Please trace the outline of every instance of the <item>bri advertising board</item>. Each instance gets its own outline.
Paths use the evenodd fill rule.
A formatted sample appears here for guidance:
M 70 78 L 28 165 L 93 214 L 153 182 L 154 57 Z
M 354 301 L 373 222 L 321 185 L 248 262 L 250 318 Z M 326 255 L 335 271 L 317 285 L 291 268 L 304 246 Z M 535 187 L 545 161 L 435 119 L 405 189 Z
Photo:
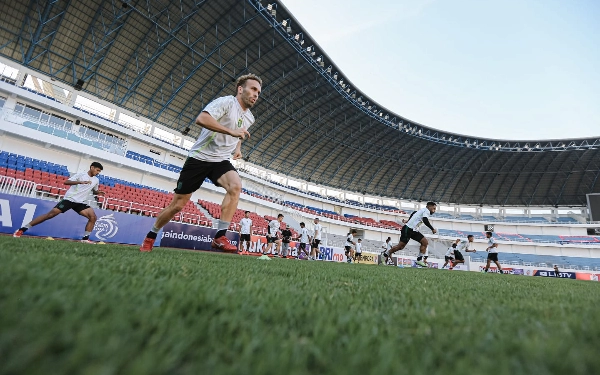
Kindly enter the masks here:
M 90 236 L 90 240 L 110 243 L 133 244 L 140 244 L 148 231 L 152 226 L 155 219 L 146 217 L 93 208 L 97 218 L 95 226 Z M 48 200 L 4 194 L 0 194 L 0 233 L 12 234 L 18 229 L 28 223 L 35 217 L 49 212 L 58 202 L 54 200 Z M 87 219 L 74 211 L 70 210 L 47 221 L 29 229 L 25 235 L 70 239 L 79 239 L 83 236 Z M 160 240 L 155 244 L 160 245 Z

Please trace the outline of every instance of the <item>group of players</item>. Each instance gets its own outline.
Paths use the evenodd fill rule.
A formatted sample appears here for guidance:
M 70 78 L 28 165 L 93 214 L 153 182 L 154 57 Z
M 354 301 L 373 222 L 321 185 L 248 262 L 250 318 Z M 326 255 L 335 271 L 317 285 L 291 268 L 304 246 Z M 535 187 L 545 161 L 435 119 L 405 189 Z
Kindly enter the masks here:
M 191 148 L 180 174 L 171 203 L 159 213 L 154 224 L 143 240 L 140 251 L 151 252 L 158 233 L 173 217 L 179 213 L 190 199 L 193 193 L 198 190 L 206 178 L 210 179 L 215 185 L 223 187 L 226 192 L 223 200 L 221 217 L 217 222 L 217 231 L 212 243 L 213 248 L 228 252 L 236 252 L 240 249 L 231 243 L 225 235 L 237 208 L 242 187 L 241 179 L 230 159 L 242 159 L 241 143 L 250 136 L 248 129 L 256 121 L 250 110 L 257 102 L 261 92 L 262 79 L 253 74 L 245 74 L 236 80 L 235 94 L 218 98 L 209 103 L 199 114 L 195 122 L 201 129 L 197 140 Z M 36 218 L 16 231 L 13 237 L 20 237 L 30 228 L 71 209 L 88 219 L 81 242 L 90 242 L 89 237 L 96 221 L 93 209 L 85 202 L 89 193 L 104 194 L 98 190 L 99 182 L 97 175 L 104 169 L 100 163 L 94 161 L 87 172 L 73 175 L 64 183 L 71 186 L 62 200 L 49 212 Z M 403 249 L 411 239 L 420 243 L 420 252 L 416 262 L 421 266 L 427 266 L 424 260 L 427 254 L 428 241 L 419 230 L 421 224 L 428 226 L 434 234 L 438 232 L 427 219 L 436 212 L 435 202 L 428 202 L 426 207 L 412 213 L 402 228 L 399 244 L 392 247 L 388 238 L 382 256 L 386 261 L 395 252 Z M 287 257 L 292 234 L 289 228 L 279 231 L 284 216 L 280 213 L 277 219 L 270 221 L 268 228 L 267 244 L 263 257 L 275 247 L 275 254 Z M 319 219 L 315 217 L 312 233 L 302 223 L 299 235 L 300 251 L 312 260 L 317 259 L 322 232 L 322 227 L 319 223 Z M 353 230 L 347 236 L 345 247 L 346 261 L 361 260 L 361 239 L 353 239 L 357 231 Z M 502 273 L 497 256 L 497 245 L 494 241 L 492 234 L 488 232 L 488 260 L 485 272 L 489 269 L 491 260 L 495 262 Z M 239 243 L 246 242 L 246 247 L 250 245 L 251 222 L 246 211 L 246 216 L 240 224 L 242 237 Z M 461 262 L 458 242 L 454 244 L 458 251 L 451 260 L 450 249 L 446 256 L 446 263 L 450 262 L 452 267 Z M 309 243 L 311 250 L 309 254 L 306 249 Z M 471 236 L 466 246 L 473 241 Z
M 297 238 L 293 238 L 293 234 L 288 224 L 282 231 L 281 224 L 284 218 L 284 214 L 278 214 L 277 218 L 270 221 L 267 227 L 267 245 L 262 254 L 262 258 L 268 258 L 268 254 L 272 253 L 274 257 L 291 258 L 290 243 L 294 240 L 299 241 L 299 247 L 297 257 L 312 260 L 317 260 L 320 253 L 319 246 L 322 239 L 322 226 L 318 217 L 313 220 L 313 229 L 309 230 L 304 222 L 300 222 L 300 229 Z M 238 252 L 242 253 L 250 249 L 251 243 L 252 225 L 252 221 L 250 217 L 250 211 L 245 211 L 245 217 L 240 220 L 239 227 L 240 240 L 239 243 Z M 309 248 L 310 252 L 306 249 Z

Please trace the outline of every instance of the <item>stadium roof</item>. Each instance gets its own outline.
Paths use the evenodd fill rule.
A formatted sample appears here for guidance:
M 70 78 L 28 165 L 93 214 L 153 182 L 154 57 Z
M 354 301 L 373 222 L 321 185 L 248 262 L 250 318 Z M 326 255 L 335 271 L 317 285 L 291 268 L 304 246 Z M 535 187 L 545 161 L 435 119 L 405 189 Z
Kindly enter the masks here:
M 216 97 L 235 93 L 234 81 L 239 75 L 250 72 L 260 75 L 264 80 L 261 98 L 253 110 L 257 121 L 250 131 L 253 137 L 242 145 L 248 161 L 282 174 L 339 189 L 413 200 L 432 200 L 458 204 L 572 206 L 585 205 L 585 193 L 600 192 L 600 138 L 545 141 L 507 141 L 465 136 L 432 129 L 404 118 L 380 106 L 352 84 L 281 3 L 231 0 L 210 1 L 190 0 L 119 0 L 55 1 L 31 0 L 26 2 L 14 2 L 0 13 L 0 54 L 72 86 L 80 86 L 84 91 L 179 131 L 191 126 L 190 136 L 198 135 L 200 128 L 192 123 L 201 108 Z

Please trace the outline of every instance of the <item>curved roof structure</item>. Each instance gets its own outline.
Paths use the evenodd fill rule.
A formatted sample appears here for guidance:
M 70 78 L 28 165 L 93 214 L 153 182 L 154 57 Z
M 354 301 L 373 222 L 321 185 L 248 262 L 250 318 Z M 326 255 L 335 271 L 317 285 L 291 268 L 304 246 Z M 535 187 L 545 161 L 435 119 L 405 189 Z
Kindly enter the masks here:
M 14 2 L 0 14 L 0 54 L 28 67 L 179 131 L 191 126 L 190 135 L 195 136 L 200 130 L 193 122 L 199 111 L 213 98 L 234 93 L 234 79 L 247 71 L 260 75 L 264 80 L 261 98 L 253 110 L 257 121 L 251 129 L 252 138 L 242 146 L 246 159 L 275 172 L 340 189 L 405 199 L 440 201 L 459 204 L 573 206 L 585 205 L 585 193 L 600 192 L 600 140 L 596 138 L 547 141 L 505 141 L 464 136 L 432 129 L 401 117 L 380 106 L 351 84 L 282 4 L 253 0 L 126 0 L 54 1 L 30 0 L 26 2 Z

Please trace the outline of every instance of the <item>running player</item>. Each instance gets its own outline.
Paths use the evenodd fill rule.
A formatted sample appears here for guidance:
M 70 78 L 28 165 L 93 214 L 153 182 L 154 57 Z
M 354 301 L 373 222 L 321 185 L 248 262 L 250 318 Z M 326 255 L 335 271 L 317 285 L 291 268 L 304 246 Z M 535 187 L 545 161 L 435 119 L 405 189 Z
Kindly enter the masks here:
M 308 246 L 306 245 L 310 243 L 309 237 L 308 230 L 305 226 L 305 222 L 301 222 L 300 225 L 300 231 L 299 233 L 300 237 L 300 241 L 298 253 L 298 257 L 300 260 L 300 252 L 303 252 L 307 258 L 311 257 L 310 256 L 310 255 L 306 248 Z
M 319 218 L 315 218 L 313 222 L 314 222 L 312 239 L 311 244 L 311 257 L 308 259 L 316 260 L 317 258 L 317 254 L 320 254 L 319 246 L 322 238 L 322 226 L 321 226 Z
M 229 160 L 233 154 L 233 160 L 242 158 L 241 142 L 251 135 L 247 130 L 254 122 L 254 117 L 250 111 L 257 101 L 261 91 L 262 80 L 254 74 L 246 74 L 238 78 L 236 82 L 236 96 L 227 96 L 218 98 L 209 103 L 198 116 L 195 123 L 202 127 L 199 137 L 190 150 L 179 177 L 172 202 L 158 216 L 153 226 L 140 247 L 140 251 L 148 252 L 152 250 L 157 234 L 176 214 L 180 212 L 189 200 L 193 192 L 199 189 L 206 177 L 210 179 L 215 185 L 223 187 L 226 191 L 222 204 L 221 218 L 217 222 L 217 231 L 211 245 L 215 249 L 231 252 L 237 251 L 237 247 L 230 242 L 225 235 L 236 210 L 242 187 L 240 176 Z
M 449 263 L 450 265 L 449 269 L 453 269 L 453 263 L 455 254 L 454 250 L 458 247 L 457 246 L 461 239 L 457 239 L 447 250 L 444 257 L 445 261 L 444 265 L 442 267 L 443 270 Z
M 383 255 L 385 258 L 387 264 L 387 260 L 396 251 L 404 249 L 408 242 L 412 239 L 420 243 L 420 252 L 417 258 L 417 264 L 423 267 L 428 266 L 422 260 L 422 259 L 426 252 L 428 244 L 428 240 L 419 232 L 415 230 L 422 223 L 432 230 L 433 234 L 437 234 L 437 230 L 431 225 L 428 218 L 435 213 L 437 206 L 435 202 L 427 202 L 426 207 L 412 213 L 409 218 L 406 224 L 402 227 L 400 240 L 399 244 L 393 247 L 389 251 L 384 251 Z
M 250 251 L 251 241 L 251 235 L 252 221 L 250 218 L 250 211 L 245 211 L 245 217 L 240 220 L 240 231 L 239 229 L 240 236 L 239 247 L 238 251 L 243 252 L 244 250 L 243 243 L 246 242 L 246 251 Z
M 351 264 L 353 256 L 352 251 L 353 246 L 356 246 L 356 242 L 354 240 L 354 235 L 358 232 L 354 229 L 353 229 L 347 234 L 347 238 L 345 246 L 345 254 L 347 258 L 347 262 Z
M 454 260 L 451 265 L 450 269 L 453 269 L 456 265 L 465 263 L 464 257 L 461 251 L 470 252 L 477 252 L 474 248 L 474 235 L 467 235 L 467 241 L 461 241 L 457 239 L 457 245 L 455 250 L 454 248 Z
M 281 224 L 279 224 L 283 221 L 284 215 L 279 213 L 277 218 L 270 221 L 267 228 L 268 231 L 267 236 L 267 247 L 263 254 L 263 255 L 267 255 L 273 248 L 274 245 L 275 247 L 273 254 L 274 257 L 278 257 L 281 244 L 282 240 L 278 238 L 278 233 L 280 233 L 281 228 Z
M 361 259 L 362 261 L 362 239 L 358 237 L 356 245 L 355 260 L 359 264 Z
M 488 246 L 485 250 L 488 252 L 487 263 L 486 268 L 482 271 L 487 273 L 489 269 L 491 261 L 495 263 L 498 269 L 499 273 L 503 274 L 501 266 L 498 260 L 498 250 L 497 252 L 498 245 L 493 237 L 493 232 L 486 232 L 486 237 L 488 240 Z
M 98 162 L 93 162 L 87 172 L 79 173 L 75 174 L 65 181 L 64 184 L 70 187 L 61 201 L 47 213 L 37 217 L 27 224 L 16 231 L 12 236 L 18 238 L 30 228 L 55 217 L 60 214 L 72 209 L 80 215 L 88 219 L 81 242 L 86 243 L 94 243 L 88 239 L 97 219 L 94 210 L 85 202 L 88 198 L 90 191 L 97 195 L 104 195 L 104 192 L 98 190 L 99 180 L 96 176 L 103 170 L 103 166 Z
M 385 242 L 382 246 L 383 249 L 382 254 L 388 251 L 392 248 L 391 237 L 388 237 Z M 387 258 L 386 264 L 391 264 L 391 258 Z

